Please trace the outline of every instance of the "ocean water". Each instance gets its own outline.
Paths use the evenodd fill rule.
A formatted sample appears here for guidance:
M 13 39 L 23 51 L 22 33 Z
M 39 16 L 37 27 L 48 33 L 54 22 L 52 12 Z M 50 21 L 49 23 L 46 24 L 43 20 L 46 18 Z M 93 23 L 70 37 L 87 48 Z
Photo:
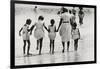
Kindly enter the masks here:
M 63 63 L 76 62 L 89 61 L 93 61 L 94 59 L 94 12 L 92 8 L 87 11 L 85 9 L 85 16 L 83 22 L 85 23 L 81 26 L 79 25 L 79 21 L 78 14 L 76 14 L 76 21 L 78 25 L 77 27 L 79 28 L 81 35 L 81 39 L 79 41 L 79 45 L 78 50 L 76 53 L 74 50 L 74 44 L 72 39 L 70 40 L 71 44 L 70 42 L 70 48 L 68 53 L 67 50 L 67 43 L 65 46 L 65 53 L 62 53 L 62 49 L 61 38 L 59 35 L 59 33 L 58 31 L 56 36 L 55 43 L 55 51 L 54 55 L 49 54 L 49 42 L 48 33 L 44 28 L 45 32 L 45 36 L 43 40 L 42 55 L 38 55 L 38 50 L 36 50 L 36 39 L 34 37 L 34 30 L 32 35 L 30 35 L 31 46 L 30 47 L 30 52 L 34 55 L 27 57 L 28 56 L 24 57 L 23 54 L 23 41 L 22 37 L 19 36 L 19 31 L 24 24 L 25 24 L 26 20 L 26 19 L 30 18 L 32 21 L 31 26 L 30 24 L 30 28 L 36 21 L 37 23 L 38 16 L 42 15 L 43 17 L 44 15 L 44 22 L 46 26 L 50 25 L 50 20 L 53 19 L 55 20 L 55 24 L 58 29 L 58 27 L 60 18 L 56 13 L 59 8 L 55 11 L 56 10 L 52 11 L 42 11 L 42 12 L 38 10 L 38 12 L 37 13 L 33 11 L 33 10 L 29 8 L 30 6 L 28 7 L 25 8 L 27 8 L 26 10 L 22 8 L 21 7 L 17 8 L 19 10 L 16 10 L 15 21 L 15 65 L 28 65 L 39 64 L 56 63 Z M 33 6 L 31 6 L 31 7 L 35 7 Z M 93 11 L 90 11 L 91 10 Z

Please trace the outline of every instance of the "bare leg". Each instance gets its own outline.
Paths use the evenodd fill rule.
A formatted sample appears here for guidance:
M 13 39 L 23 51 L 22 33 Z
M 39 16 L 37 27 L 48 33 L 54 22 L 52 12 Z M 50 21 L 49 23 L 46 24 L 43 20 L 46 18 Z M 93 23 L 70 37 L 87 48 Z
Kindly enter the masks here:
M 69 51 L 70 40 L 69 42 L 68 40 L 67 45 L 67 51 Z
M 81 22 L 83 25 L 83 19 L 82 17 Z
M 39 40 L 37 40 L 37 46 L 36 50 L 38 50 L 39 44 Z
M 78 39 L 74 40 L 74 50 L 77 51 L 78 45 Z
M 50 39 L 50 54 L 51 52 L 51 47 L 52 41 Z
M 65 42 L 62 42 L 63 48 L 62 53 L 64 53 L 65 47 Z
M 83 23 L 83 18 L 80 18 L 79 16 L 79 22 L 81 26 Z
M 43 38 L 41 38 L 40 41 L 40 46 L 39 55 L 41 55 L 42 45 Z
M 54 54 L 54 39 L 52 42 L 53 45 L 52 50 L 52 54 Z
M 27 54 L 28 55 L 32 55 L 29 53 L 30 47 L 30 40 L 27 40 L 28 45 Z
M 23 40 L 24 44 L 23 49 L 23 54 L 25 54 L 26 42 L 26 40 Z

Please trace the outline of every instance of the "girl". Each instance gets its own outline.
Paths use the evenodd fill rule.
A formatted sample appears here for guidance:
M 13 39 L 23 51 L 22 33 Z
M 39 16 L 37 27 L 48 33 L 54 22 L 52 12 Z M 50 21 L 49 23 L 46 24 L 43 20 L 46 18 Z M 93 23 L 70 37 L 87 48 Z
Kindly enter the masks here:
M 50 53 L 54 54 L 54 43 L 56 35 L 56 26 L 53 24 L 55 23 L 54 19 L 51 19 L 51 25 L 48 26 L 48 30 L 49 34 L 48 34 L 50 41 Z
M 32 31 L 35 26 L 36 26 L 34 33 L 34 36 L 37 40 L 37 49 L 38 51 L 38 46 L 39 48 L 39 55 L 41 55 L 42 46 L 43 36 L 44 38 L 44 33 L 43 26 L 45 29 L 45 26 L 43 22 L 44 18 L 43 16 L 39 16 L 38 21 L 39 22 L 37 22 L 32 26 L 30 30 L 31 30 L 31 35 L 32 33 Z M 41 46 L 39 46 L 39 45 L 40 45 Z
M 74 50 L 77 51 L 78 45 L 78 41 L 80 38 L 80 32 L 78 28 L 77 27 L 76 29 L 77 25 L 75 22 L 72 27 L 71 34 L 72 34 L 72 38 L 74 41 Z
M 82 7 L 79 7 L 79 12 L 78 14 L 79 18 L 79 22 L 81 26 L 83 23 L 84 14 L 83 9 Z
M 30 40 L 29 27 L 30 23 L 31 25 L 31 21 L 32 20 L 28 19 L 26 20 L 26 24 L 21 28 L 19 32 L 19 36 L 21 36 L 21 31 L 23 31 L 23 35 L 22 33 L 24 45 L 23 48 L 23 54 L 25 55 L 26 41 L 28 44 L 27 55 L 32 55 L 29 53 L 30 47 Z
M 67 51 L 69 51 L 70 39 L 71 32 L 70 23 L 70 15 L 68 14 L 68 10 L 64 8 L 63 7 L 62 12 L 60 22 L 57 30 L 58 32 L 59 28 L 60 28 L 60 33 L 59 31 L 62 41 L 63 48 L 62 52 L 64 53 L 65 47 L 65 42 L 67 42 Z M 61 29 L 60 27 L 61 26 Z

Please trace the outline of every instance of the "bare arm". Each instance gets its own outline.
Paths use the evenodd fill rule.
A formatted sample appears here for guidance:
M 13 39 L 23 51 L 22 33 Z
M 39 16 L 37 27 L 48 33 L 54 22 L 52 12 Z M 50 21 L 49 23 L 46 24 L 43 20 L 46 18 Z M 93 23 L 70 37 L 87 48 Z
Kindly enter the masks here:
M 22 27 L 19 32 L 19 36 L 21 36 L 21 32 L 23 29 Z
M 57 33 L 62 23 L 63 19 L 61 17 L 60 21 L 57 31 Z
M 55 25 L 55 32 L 57 32 L 56 27 Z
M 32 33 L 32 32 L 35 26 L 35 25 L 36 24 L 32 25 L 32 26 L 29 30 L 31 35 Z
M 70 24 L 72 27 L 72 19 L 70 17 Z
M 78 28 L 79 37 L 80 39 L 80 32 Z
M 32 31 L 34 29 L 35 25 L 32 25 L 32 28 L 31 26 L 30 31 Z
M 44 25 L 46 24 L 43 24 L 44 28 L 49 32 L 46 26 Z

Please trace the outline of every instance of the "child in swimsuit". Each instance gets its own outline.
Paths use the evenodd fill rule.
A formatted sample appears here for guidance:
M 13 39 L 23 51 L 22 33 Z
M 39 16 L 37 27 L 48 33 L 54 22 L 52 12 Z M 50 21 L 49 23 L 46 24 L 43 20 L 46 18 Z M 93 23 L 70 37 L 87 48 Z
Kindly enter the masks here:
M 27 55 L 32 55 L 29 53 L 30 47 L 30 39 L 29 26 L 31 24 L 31 20 L 29 19 L 27 19 L 26 22 L 26 24 L 21 28 L 19 32 L 19 36 L 21 36 L 21 30 L 22 32 L 23 40 L 24 44 L 23 49 L 23 54 L 25 55 L 26 42 L 27 43 L 28 43 Z
M 72 34 L 72 38 L 74 41 L 74 50 L 77 51 L 78 47 L 78 41 L 80 38 L 80 32 L 78 28 L 77 27 L 76 29 L 77 25 L 75 22 L 72 27 L 71 34 Z

